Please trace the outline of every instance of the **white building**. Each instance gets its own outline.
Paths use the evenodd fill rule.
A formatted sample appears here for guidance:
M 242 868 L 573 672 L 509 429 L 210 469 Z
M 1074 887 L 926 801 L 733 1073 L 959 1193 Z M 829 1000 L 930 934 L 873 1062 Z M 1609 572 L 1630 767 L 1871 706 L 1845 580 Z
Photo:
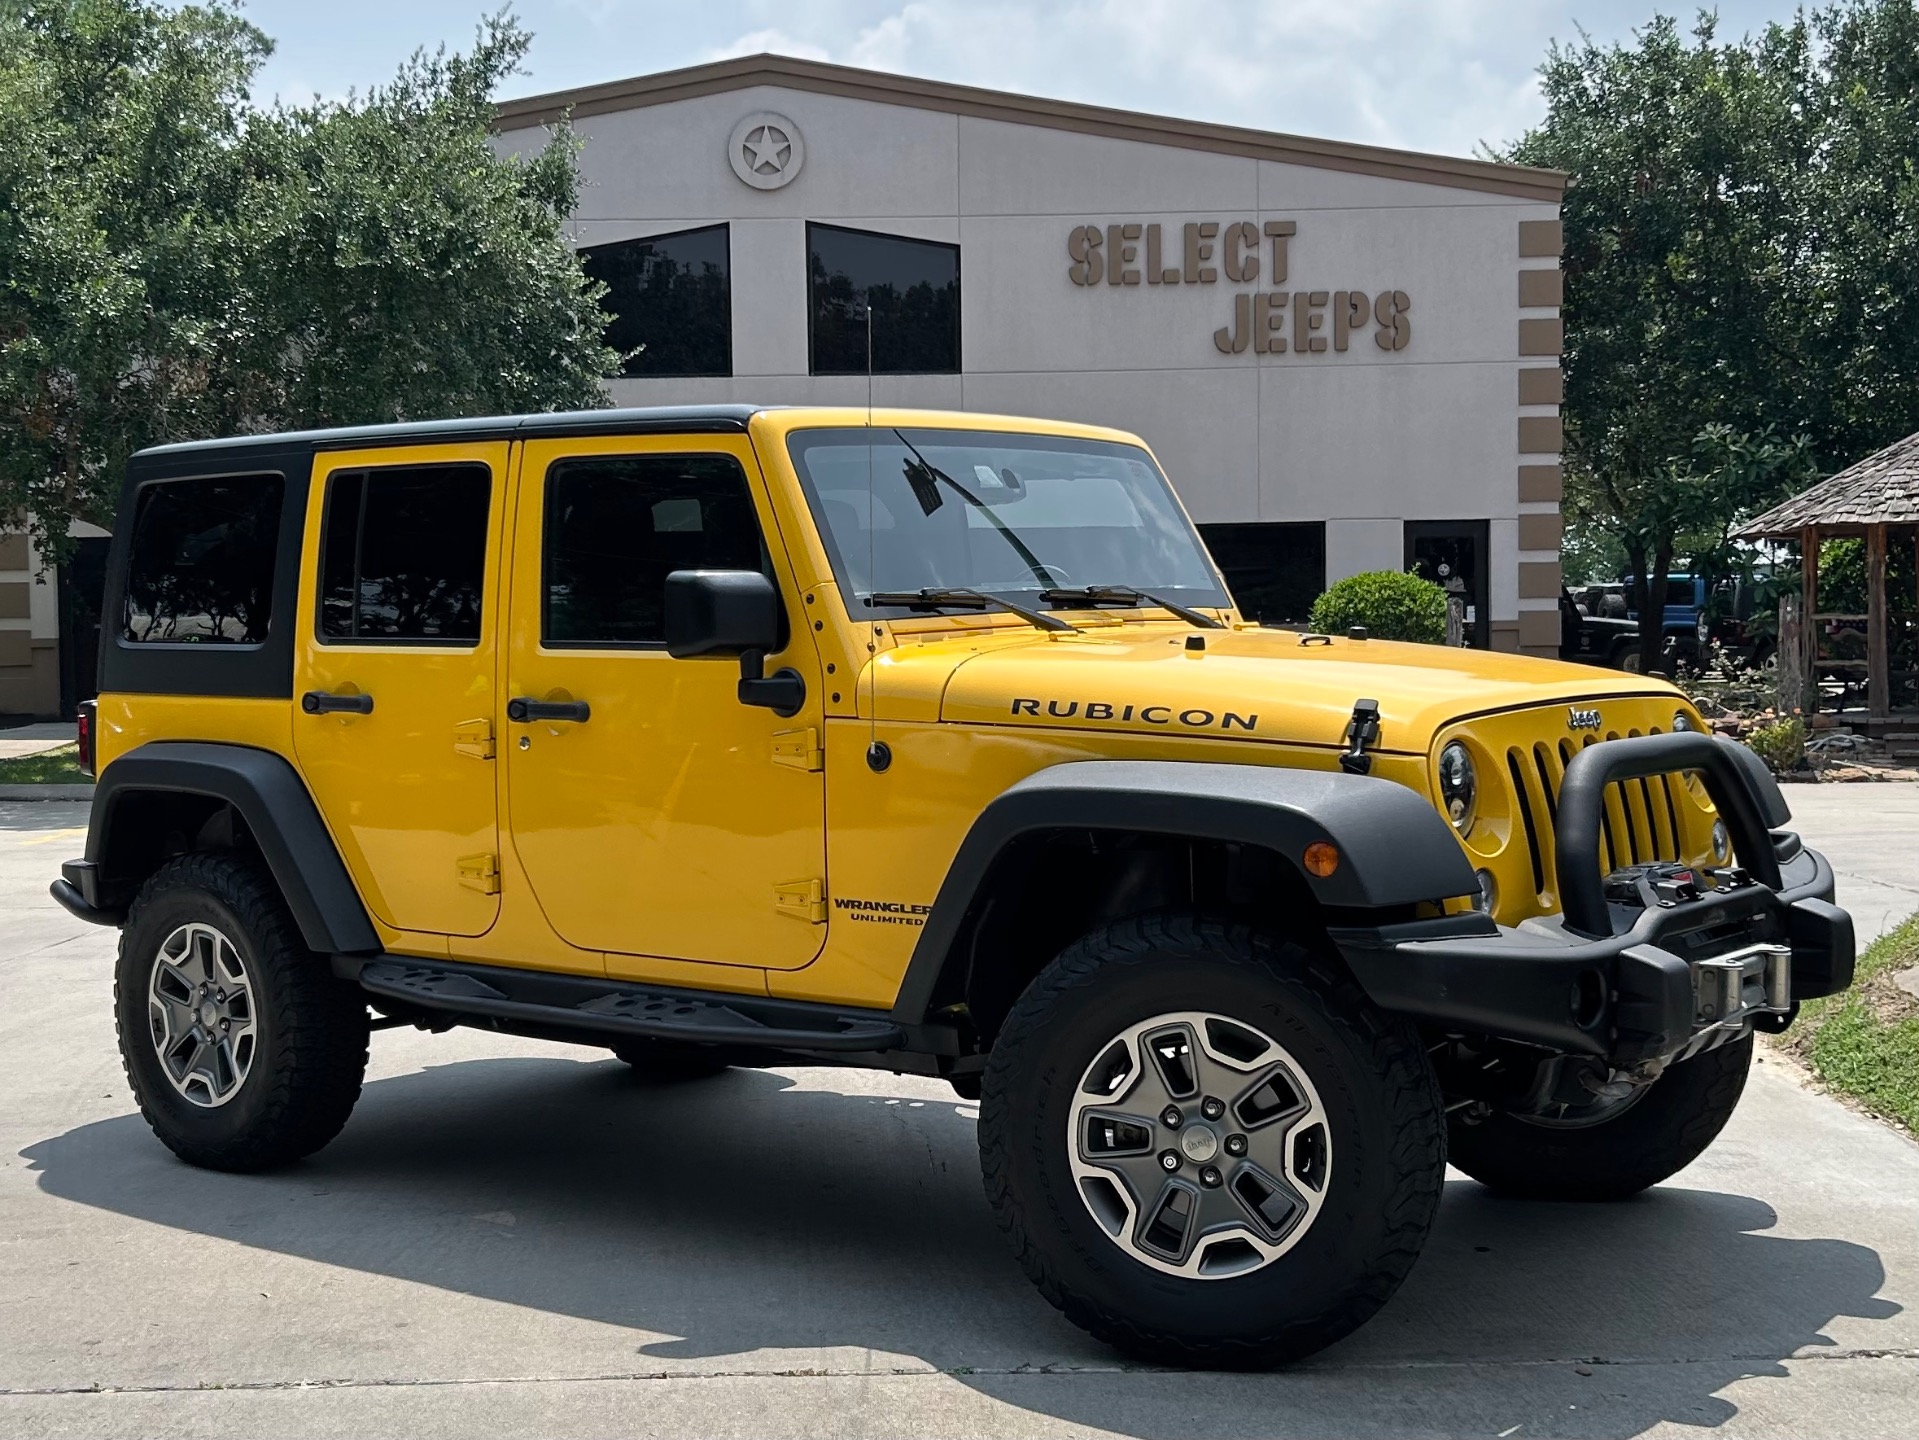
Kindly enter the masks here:
M 565 112 L 584 142 L 576 240 L 612 291 L 616 344 L 643 348 L 612 387 L 616 402 L 865 403 L 865 303 L 874 307 L 872 396 L 877 402 L 1073 418 L 1130 428 L 1153 445 L 1241 598 L 1268 619 L 1296 619 L 1325 582 L 1363 570 L 1447 563 L 1467 581 L 1477 643 L 1553 654 L 1559 633 L 1560 174 L 1155 117 L 761 55 L 510 102 L 501 109 L 502 147 L 532 150 Z
M 542 145 L 545 125 L 568 111 L 585 144 L 576 240 L 611 287 L 615 343 L 638 351 L 611 390 L 622 405 L 711 401 L 863 403 L 868 395 L 865 307 L 874 308 L 872 397 L 879 402 L 1082 419 L 1136 430 L 1155 448 L 1246 609 L 1268 620 L 1297 620 L 1326 582 L 1365 569 L 1448 566 L 1467 587 L 1475 643 L 1552 654 L 1558 639 L 1561 347 L 1558 203 L 1565 178 L 1554 173 L 1155 117 L 761 55 L 513 102 L 501 108 L 502 149 Z M 58 587 L 18 536 L 0 537 L 0 713 L 52 714 L 91 689 L 92 615 L 59 599 L 86 591 L 105 546 L 91 539 Z

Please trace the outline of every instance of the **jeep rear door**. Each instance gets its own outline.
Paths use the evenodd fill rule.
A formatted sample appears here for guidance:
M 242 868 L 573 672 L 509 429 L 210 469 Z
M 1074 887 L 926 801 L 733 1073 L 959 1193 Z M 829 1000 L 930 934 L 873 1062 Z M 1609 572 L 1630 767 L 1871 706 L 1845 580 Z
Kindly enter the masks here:
M 313 465 L 296 654 L 294 742 L 299 765 L 366 903 L 378 919 L 398 930 L 471 937 L 487 931 L 498 913 L 497 814 L 493 752 L 499 543 L 504 530 L 508 444 L 491 442 L 319 453 Z
M 506 651 L 508 712 L 502 727 L 510 841 L 549 925 L 570 945 L 606 952 L 609 974 L 699 983 L 682 962 L 792 970 L 810 963 L 825 939 L 824 819 L 819 661 L 803 618 L 751 445 L 744 434 L 531 439 L 520 447 Z M 738 702 L 739 663 L 729 658 L 673 659 L 664 648 L 663 607 L 665 576 L 682 569 L 752 569 L 770 575 L 784 600 L 792 642 L 766 666 L 800 670 L 807 688 L 805 707 L 791 718 Z M 524 720 L 511 719 L 515 703 L 546 708 Z M 737 989 L 739 976 L 709 982 Z

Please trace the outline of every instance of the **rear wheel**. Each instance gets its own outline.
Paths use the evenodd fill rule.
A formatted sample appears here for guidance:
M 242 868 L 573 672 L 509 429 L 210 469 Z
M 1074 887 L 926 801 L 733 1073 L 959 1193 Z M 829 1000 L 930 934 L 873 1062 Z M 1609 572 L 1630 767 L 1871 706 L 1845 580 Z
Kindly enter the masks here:
M 1526 1198 L 1593 1201 L 1624 1199 L 1669 1178 L 1701 1155 L 1727 1124 L 1743 1092 L 1755 1043 L 1750 1035 L 1671 1067 L 1654 1082 L 1622 1100 L 1546 1117 L 1495 1114 L 1475 1124 L 1456 1117 L 1450 1126 L 1449 1159 L 1459 1169 L 1489 1187 Z
M 366 1063 L 368 1018 L 361 992 L 330 974 L 325 958 L 307 949 L 272 879 L 257 864 L 228 853 L 202 852 L 170 860 L 141 887 L 122 932 L 115 987 L 116 1020 L 124 1066 L 141 1112 L 158 1138 L 187 1162 L 219 1170 L 252 1171 L 287 1163 L 320 1149 L 342 1129 L 357 1099 Z
M 1414 1031 L 1374 1009 L 1350 978 L 1313 952 L 1225 923 L 1175 913 L 1126 921 L 1088 935 L 1047 967 L 1022 996 L 996 1041 L 985 1077 L 980 1129 L 987 1194 L 1029 1277 L 1072 1320 L 1112 1345 L 1156 1363 L 1234 1367 L 1266 1366 L 1318 1350 L 1365 1322 L 1396 1289 L 1424 1244 L 1445 1166 L 1440 1098 Z

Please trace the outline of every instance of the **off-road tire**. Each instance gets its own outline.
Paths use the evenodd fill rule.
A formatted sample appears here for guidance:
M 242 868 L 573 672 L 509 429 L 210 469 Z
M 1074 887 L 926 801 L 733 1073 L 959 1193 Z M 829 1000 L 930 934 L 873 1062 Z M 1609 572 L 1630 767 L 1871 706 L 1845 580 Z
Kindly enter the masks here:
M 1602 1202 L 1627 1198 L 1662 1182 L 1692 1162 L 1714 1141 L 1731 1117 L 1746 1084 L 1754 1043 L 1751 1035 L 1668 1068 L 1635 1103 L 1610 1120 L 1579 1128 L 1549 1128 L 1511 1115 L 1495 1114 L 1474 1125 L 1455 1118 L 1450 1127 L 1450 1163 L 1487 1187 L 1522 1198 Z
M 187 1163 L 220 1171 L 251 1172 L 283 1165 L 316 1152 L 340 1132 L 358 1099 L 367 1059 L 368 1017 L 361 991 L 331 975 L 326 958 L 308 949 L 273 880 L 259 863 L 227 852 L 196 852 L 173 859 L 156 871 L 139 890 L 123 928 L 115 976 L 115 1016 L 123 1065 L 142 1115 L 159 1140 Z M 237 949 L 251 979 L 259 1033 L 251 1066 L 233 1097 L 217 1108 L 201 1108 L 178 1093 L 162 1067 L 149 1030 L 147 998 L 151 966 L 162 942 L 180 925 L 195 922 L 214 927 Z
M 1352 1332 L 1378 1311 L 1410 1271 L 1430 1228 L 1442 1187 L 1445 1161 L 1443 1105 L 1416 1031 L 1375 1008 L 1343 968 L 1313 951 L 1236 924 L 1174 911 L 1130 919 L 1087 934 L 1048 965 L 1021 996 L 996 1039 L 985 1076 L 979 1130 L 986 1195 L 1021 1264 L 1043 1295 L 1076 1324 L 1124 1352 L 1153 1363 L 1216 1368 L 1264 1368 L 1309 1354 Z M 1322 1208 L 1299 1243 L 1258 1270 L 1228 1278 L 1190 1279 L 1152 1269 L 1115 1243 L 1090 1215 L 1071 1175 L 1067 1116 L 1076 1086 L 1100 1049 L 1125 1026 L 1175 1011 L 1205 1011 L 1251 1023 L 1290 1052 L 1324 1101 L 1332 1134 L 1333 1161 Z
M 630 1067 L 636 1075 L 649 1081 L 664 1082 L 686 1081 L 717 1076 L 732 1067 L 734 1061 L 724 1049 L 666 1040 L 633 1039 L 613 1047 L 613 1054 Z

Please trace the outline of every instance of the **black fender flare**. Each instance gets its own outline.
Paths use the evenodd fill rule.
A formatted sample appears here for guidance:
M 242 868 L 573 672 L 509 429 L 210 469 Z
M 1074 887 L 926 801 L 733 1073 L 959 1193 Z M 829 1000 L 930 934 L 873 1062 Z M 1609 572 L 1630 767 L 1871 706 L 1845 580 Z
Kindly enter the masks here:
M 86 862 L 109 883 L 116 879 L 115 827 L 126 799 L 137 794 L 170 793 L 212 797 L 233 806 L 246 824 L 310 948 L 325 954 L 378 953 L 382 946 L 356 888 L 305 784 L 286 758 L 266 750 L 226 743 L 159 741 L 142 744 L 106 765 L 95 786 L 85 852 Z
M 1054 765 L 1016 782 L 984 808 L 964 838 L 921 929 L 892 1012 L 899 1024 L 921 1025 L 947 961 L 996 858 L 1020 836 L 1051 829 L 1120 831 L 1249 844 L 1269 849 L 1291 862 L 1321 905 L 1344 912 L 1386 911 L 1478 892 L 1478 882 L 1454 831 L 1427 799 L 1408 787 L 1378 778 L 1336 772 L 1217 762 L 1092 760 Z M 1323 840 L 1337 848 L 1340 863 L 1328 876 L 1311 875 L 1301 863 L 1306 846 Z

